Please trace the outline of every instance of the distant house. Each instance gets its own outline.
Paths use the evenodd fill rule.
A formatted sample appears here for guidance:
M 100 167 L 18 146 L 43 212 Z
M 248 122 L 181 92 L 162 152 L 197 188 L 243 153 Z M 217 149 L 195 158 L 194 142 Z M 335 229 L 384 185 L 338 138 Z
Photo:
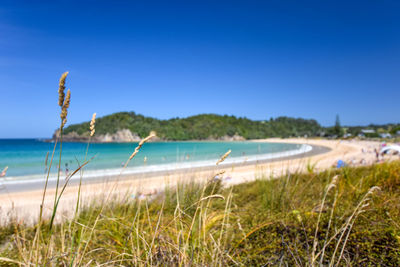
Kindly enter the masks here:
M 375 133 L 375 130 L 371 129 L 363 129 L 362 128 L 361 133 L 366 134 L 371 134 Z
M 360 133 L 357 135 L 362 138 L 367 137 L 378 137 L 378 135 L 375 130 L 371 129 L 362 129 Z
M 400 131 L 399 129 L 396 133 L 396 135 L 400 136 Z
M 391 138 L 392 137 L 390 133 L 381 133 L 378 135 L 382 138 Z

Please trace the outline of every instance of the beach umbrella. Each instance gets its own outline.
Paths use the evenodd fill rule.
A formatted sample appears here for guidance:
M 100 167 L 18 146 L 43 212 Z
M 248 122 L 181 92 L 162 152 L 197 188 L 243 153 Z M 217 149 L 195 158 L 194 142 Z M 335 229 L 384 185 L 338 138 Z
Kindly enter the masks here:
M 390 146 L 386 146 L 381 149 L 380 153 L 382 154 L 386 153 L 391 150 L 396 151 L 399 153 L 400 153 L 400 146 L 398 145 L 388 145 Z
M 341 168 L 346 166 L 346 163 L 342 160 L 338 160 L 337 163 L 336 168 Z

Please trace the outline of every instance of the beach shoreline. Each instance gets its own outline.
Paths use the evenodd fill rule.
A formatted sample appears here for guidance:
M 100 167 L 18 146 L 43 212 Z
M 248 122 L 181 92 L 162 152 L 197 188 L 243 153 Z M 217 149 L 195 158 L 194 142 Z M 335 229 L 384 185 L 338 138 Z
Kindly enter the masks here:
M 259 177 L 275 177 L 288 172 L 305 171 L 308 165 L 312 165 L 315 171 L 325 170 L 333 166 L 338 159 L 351 164 L 359 164 L 361 161 L 371 165 L 374 161 L 373 149 L 379 147 L 379 142 L 363 141 L 356 140 L 348 141 L 317 139 L 301 139 L 297 138 L 285 139 L 274 138 L 262 140 L 251 140 L 257 142 L 275 142 L 311 145 L 313 149 L 307 153 L 286 157 L 256 162 L 244 162 L 240 164 L 226 164 L 221 166 L 194 168 L 134 175 L 128 174 L 118 177 L 108 177 L 100 179 L 91 179 L 87 181 L 83 177 L 82 196 L 83 205 L 90 203 L 96 196 L 113 194 L 118 195 L 124 195 L 129 194 L 149 196 L 163 190 L 168 186 L 174 186 L 178 183 L 191 181 L 202 182 L 212 178 L 217 172 L 225 171 L 223 184 L 230 185 L 251 181 Z M 17 217 L 34 221 L 39 210 L 43 193 L 43 185 L 37 185 L 21 186 L 5 189 L 0 196 L 1 215 L 11 213 Z M 66 189 L 60 203 L 59 210 L 62 217 L 68 217 L 68 213 L 76 202 L 78 181 L 73 181 Z M 51 183 L 46 193 L 45 214 L 50 212 L 55 191 L 54 187 Z
M 189 172 L 201 172 L 222 169 L 220 168 L 240 167 L 258 164 L 264 164 L 279 161 L 313 156 L 319 154 L 326 153 L 332 149 L 322 146 L 309 146 L 303 146 L 298 149 L 279 152 L 275 152 L 267 154 L 243 156 L 239 157 L 229 157 L 219 166 L 215 165 L 217 158 L 214 160 L 187 162 L 187 164 L 166 164 L 154 165 L 138 168 L 139 167 L 127 168 L 122 171 L 122 168 L 91 171 L 84 170 L 84 179 L 87 184 L 93 183 L 96 184 L 107 181 L 109 182 L 118 179 L 122 180 L 150 178 L 156 176 L 175 175 Z M 7 188 L 7 193 L 15 193 L 43 189 L 45 183 L 45 179 L 43 175 L 35 175 L 31 176 L 27 175 L 17 179 L 14 177 L 3 180 L 3 185 Z M 48 188 L 53 189 L 56 185 L 56 175 L 52 174 L 48 181 Z M 70 186 L 79 184 L 80 176 L 78 172 L 69 182 Z M 6 192 L 0 190 L 0 195 L 5 194 Z

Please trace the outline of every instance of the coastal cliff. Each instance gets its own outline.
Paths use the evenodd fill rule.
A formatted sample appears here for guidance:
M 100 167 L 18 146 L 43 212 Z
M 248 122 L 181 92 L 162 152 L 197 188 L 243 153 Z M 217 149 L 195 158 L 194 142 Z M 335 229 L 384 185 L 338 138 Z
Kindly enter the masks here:
M 96 135 L 92 137 L 91 142 L 97 143 L 101 143 L 122 142 L 120 143 L 127 142 L 138 142 L 142 139 L 135 133 L 132 133 L 131 131 L 127 129 L 122 129 L 124 130 L 119 130 L 116 132 L 112 134 L 108 133 L 104 134 Z M 84 135 L 86 134 L 80 135 L 73 131 L 74 132 L 70 132 L 63 135 L 63 141 L 68 142 L 87 142 L 89 139 L 89 134 Z M 59 130 L 57 130 L 53 135 L 52 140 L 55 140 L 58 136 L 59 138 Z
M 115 133 L 112 134 L 108 133 L 104 134 L 96 135 L 92 137 L 91 142 L 98 143 L 121 143 L 136 142 L 140 142 L 141 139 L 139 135 L 135 133 L 133 133 L 128 129 L 122 129 L 124 130 L 119 130 Z M 63 142 L 87 142 L 89 139 L 89 134 L 81 135 L 75 132 L 70 132 L 63 135 Z M 221 137 L 210 137 L 205 140 L 210 141 L 242 141 L 247 140 L 243 137 L 238 135 L 230 136 L 226 135 Z M 52 137 L 49 141 L 55 141 L 59 136 L 59 130 L 56 130 Z M 150 142 L 162 141 L 166 141 L 156 136 L 151 139 Z

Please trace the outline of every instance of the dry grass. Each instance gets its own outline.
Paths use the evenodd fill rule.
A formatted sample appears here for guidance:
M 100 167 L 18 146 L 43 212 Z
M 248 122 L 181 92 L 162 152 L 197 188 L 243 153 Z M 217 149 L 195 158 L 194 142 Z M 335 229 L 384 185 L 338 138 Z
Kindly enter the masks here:
M 362 168 L 352 168 L 316 174 L 293 174 L 271 180 L 262 178 L 250 183 L 224 188 L 221 182 L 210 177 L 209 182 L 202 184 L 188 182 L 174 187 L 165 188 L 164 192 L 144 198 L 128 193 L 124 196 L 95 199 L 85 207 L 71 220 L 54 225 L 53 231 L 49 231 L 49 220 L 44 220 L 40 233 L 40 247 L 33 242 L 38 225 L 32 227 L 16 223 L 1 229 L 1 238 L 3 245 L 1 256 L 27 265 L 31 264 L 61 266 L 109 265 L 194 266 L 202 265 L 213 266 L 240 265 L 257 266 L 262 264 L 309 266 L 323 265 L 338 266 L 350 264 L 361 265 L 367 262 L 373 265 L 391 266 L 400 264 L 400 208 L 400 162 L 393 162 Z M 333 183 L 333 177 L 338 177 Z
M 189 180 L 174 187 L 167 187 L 162 193 L 146 197 L 134 195 L 129 190 L 125 196 L 111 194 L 96 199 L 82 208 L 80 204 L 80 189 L 73 219 L 58 223 L 53 223 L 59 201 L 71 177 L 79 172 L 83 179 L 83 167 L 90 162 L 86 161 L 76 170 L 71 173 L 55 196 L 52 218 L 43 218 L 41 212 L 36 225 L 30 226 L 15 220 L 0 228 L 0 261 L 1 265 L 20 266 L 225 266 L 229 265 L 260 266 L 280 265 L 291 266 L 322 266 L 365 265 L 400 266 L 400 162 L 394 162 L 359 168 L 346 168 L 315 173 L 311 166 L 305 174 L 293 173 L 271 179 L 260 174 L 260 178 L 253 182 L 227 187 L 223 186 L 223 172 L 217 173 L 203 184 L 194 183 Z M 66 72 L 60 79 L 60 94 L 61 112 L 69 107 L 64 95 Z M 138 153 L 140 149 L 153 135 L 151 134 L 137 146 L 125 165 Z M 62 145 L 62 130 L 66 115 L 61 120 L 59 144 Z M 95 114 L 88 130 L 94 134 Z M 50 158 L 48 174 L 53 163 L 55 148 Z M 229 155 L 229 150 L 217 163 L 223 162 Z M 42 195 L 45 200 L 47 182 Z

